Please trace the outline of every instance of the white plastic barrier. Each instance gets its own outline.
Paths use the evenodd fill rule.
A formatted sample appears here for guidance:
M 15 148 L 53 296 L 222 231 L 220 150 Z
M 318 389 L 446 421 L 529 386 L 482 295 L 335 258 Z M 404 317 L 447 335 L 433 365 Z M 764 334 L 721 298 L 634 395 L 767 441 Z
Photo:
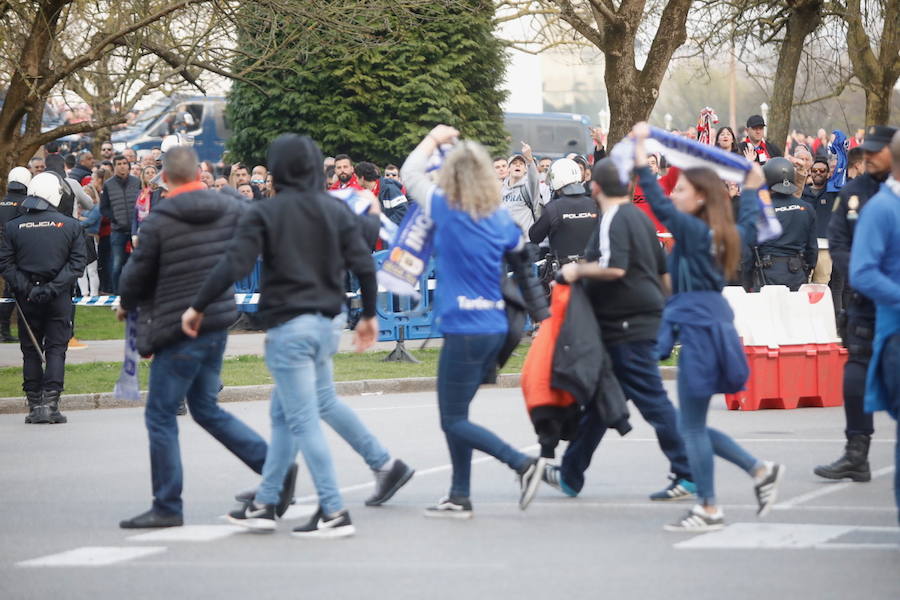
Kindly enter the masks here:
M 824 284 L 805 284 L 796 292 L 790 292 L 786 286 L 764 286 L 759 293 L 747 293 L 740 287 L 725 287 L 722 295 L 727 299 L 735 314 L 735 326 L 745 346 L 763 346 L 774 348 L 785 345 L 820 344 L 839 343 L 830 289 Z

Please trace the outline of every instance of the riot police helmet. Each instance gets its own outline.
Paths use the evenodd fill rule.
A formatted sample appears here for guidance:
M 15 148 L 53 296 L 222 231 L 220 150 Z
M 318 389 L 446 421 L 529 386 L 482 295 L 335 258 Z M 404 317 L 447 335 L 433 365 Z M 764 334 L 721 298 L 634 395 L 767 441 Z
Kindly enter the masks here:
M 767 185 L 771 191 L 778 193 L 790 195 L 795 193 L 798 189 L 795 183 L 795 169 L 792 163 L 788 159 L 781 157 L 776 157 L 767 161 L 763 168 L 764 173 Z

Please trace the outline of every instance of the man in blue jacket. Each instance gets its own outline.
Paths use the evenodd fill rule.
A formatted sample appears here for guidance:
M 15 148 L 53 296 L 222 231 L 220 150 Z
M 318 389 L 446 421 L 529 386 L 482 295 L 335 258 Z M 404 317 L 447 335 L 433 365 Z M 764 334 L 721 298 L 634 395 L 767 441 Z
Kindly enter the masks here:
M 892 167 L 891 175 L 867 204 L 858 221 L 850 258 L 850 278 L 852 287 L 872 300 L 876 306 L 875 334 L 872 357 L 869 362 L 866 385 L 865 411 L 887 410 L 898 423 L 895 456 L 895 496 L 900 520 L 900 412 L 900 131 L 893 135 L 891 143 Z

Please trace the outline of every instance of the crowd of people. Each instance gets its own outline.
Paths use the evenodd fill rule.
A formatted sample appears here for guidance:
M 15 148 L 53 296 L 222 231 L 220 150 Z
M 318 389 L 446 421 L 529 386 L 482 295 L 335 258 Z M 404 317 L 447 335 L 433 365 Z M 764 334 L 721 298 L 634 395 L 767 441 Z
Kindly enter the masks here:
M 243 505 L 228 520 L 253 530 L 272 531 L 293 497 L 297 451 L 302 452 L 320 501 L 312 520 L 293 530 L 299 537 L 342 537 L 355 532 L 319 422 L 323 420 L 356 450 L 373 472 L 377 486 L 367 505 L 382 505 L 413 477 L 414 469 L 391 454 L 334 392 L 331 360 L 347 321 L 346 286 L 349 272 L 359 281 L 363 315 L 355 327 L 358 351 L 369 347 L 377 337 L 375 251 L 384 217 L 403 228 L 408 211 L 421 211 L 433 225 L 437 284 L 436 319 L 444 339 L 438 369 L 438 407 L 453 469 L 449 492 L 424 512 L 429 517 L 471 518 L 473 511 L 469 479 L 472 450 L 484 451 L 509 466 L 517 475 L 520 508 L 527 508 L 541 481 L 570 497 L 580 494 L 590 462 L 607 429 L 622 427 L 593 401 L 581 405 L 574 433 L 559 465 L 523 453 L 468 418 L 469 405 L 504 353 L 509 331 L 502 274 L 511 268 L 535 322 L 547 317 L 547 298 L 527 267 L 540 257 L 544 291 L 561 284 L 583 289 L 614 379 L 654 430 L 671 471 L 670 483 L 648 495 L 651 501 L 697 499 L 688 512 L 665 526 L 672 531 L 710 531 L 725 526 L 715 492 L 713 456 L 735 463 L 751 477 L 761 517 L 772 509 L 786 466 L 752 456 L 725 433 L 706 425 L 712 395 L 742 389 L 748 369 L 722 287 L 741 284 L 751 292 L 771 283 L 795 290 L 807 282 L 829 284 L 849 357 L 844 375 L 846 451 L 836 462 L 815 468 L 818 476 L 869 481 L 868 449 L 874 431 L 871 410 L 900 410 L 900 216 L 900 135 L 893 126 L 873 126 L 849 139 L 792 135 L 784 150 L 765 137 L 765 120 L 753 114 L 742 136 L 723 126 L 708 138 L 720 150 L 746 158 L 752 165 L 742 183 L 725 182 L 710 167 L 680 169 L 647 150 L 648 125 L 637 123 L 631 133 L 635 170 L 625 179 L 596 128 L 593 156 L 539 157 L 525 141 L 514 155 L 494 157 L 449 126 L 435 126 L 400 167 L 353 161 L 347 154 L 324 158 L 313 139 L 288 133 L 271 143 L 266 165 L 233 164 L 223 169 L 199 160 L 176 134 L 142 156 L 101 143 L 99 162 L 88 150 L 64 157 L 52 141 L 26 165 L 11 170 L 1 214 L 0 270 L 6 283 L 0 331 L 4 341 L 15 341 L 9 326 L 12 307 L 18 307 L 28 423 L 65 423 L 60 407 L 66 351 L 75 344 L 73 296 L 118 295 L 120 319 L 138 314 L 138 351 L 153 358 L 145 417 L 150 443 L 154 501 L 149 511 L 119 523 L 123 529 L 182 525 L 182 476 L 175 415 L 184 399 L 193 418 L 262 478 L 258 488 L 237 495 Z M 270 443 L 216 404 L 227 329 L 237 318 L 232 285 L 253 270 L 259 257 L 263 261 L 258 319 L 267 332 L 266 363 L 274 379 Z M 680 346 L 677 410 L 662 385 L 658 362 L 677 342 Z M 767 188 L 781 234 L 759 244 L 756 227 Z M 900 508 L 900 474 L 895 484 Z

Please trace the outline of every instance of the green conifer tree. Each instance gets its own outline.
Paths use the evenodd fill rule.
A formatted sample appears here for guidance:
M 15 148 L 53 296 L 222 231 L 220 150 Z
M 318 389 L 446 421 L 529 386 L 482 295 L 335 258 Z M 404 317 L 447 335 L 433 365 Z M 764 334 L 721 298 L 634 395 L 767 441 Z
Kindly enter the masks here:
M 374 44 L 352 44 L 336 37 L 330 47 L 302 55 L 282 54 L 266 68 L 251 73 L 247 81 L 235 81 L 229 96 L 228 115 L 233 134 L 227 145 L 231 157 L 254 164 L 263 160 L 269 142 L 283 132 L 308 134 L 319 143 L 326 154 L 346 153 L 356 160 L 369 160 L 381 165 L 400 162 L 434 124 L 445 123 L 458 127 L 466 138 L 475 139 L 502 153 L 508 145 L 500 105 L 506 94 L 500 88 L 506 64 L 502 43 L 493 36 L 494 7 L 490 0 L 435 2 L 401 18 L 390 13 L 375 29 Z M 243 48 L 251 55 L 261 32 L 246 32 L 240 37 Z M 286 65 L 282 68 L 270 68 L 272 63 Z

